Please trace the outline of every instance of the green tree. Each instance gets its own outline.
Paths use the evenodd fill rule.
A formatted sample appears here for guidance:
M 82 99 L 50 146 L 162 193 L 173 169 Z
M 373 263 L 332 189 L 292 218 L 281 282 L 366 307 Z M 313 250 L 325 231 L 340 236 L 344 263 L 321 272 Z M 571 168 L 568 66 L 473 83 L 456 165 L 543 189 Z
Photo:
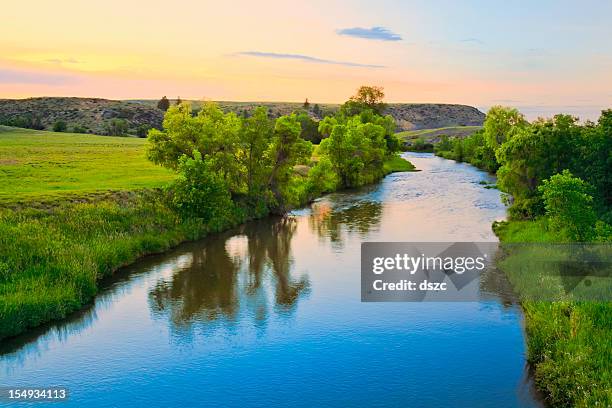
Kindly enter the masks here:
M 105 123 L 105 134 L 111 136 L 123 136 L 127 135 L 128 130 L 129 126 L 128 122 L 124 119 L 115 118 Z
M 372 112 L 381 115 L 387 106 L 383 101 L 385 95 L 382 87 L 374 86 L 361 86 L 351 98 L 341 106 L 340 111 L 343 114 L 348 117 L 357 115 L 366 110 L 371 110 Z
M 484 123 L 484 135 L 487 145 L 494 150 L 495 150 L 507 140 L 511 138 L 514 134 L 522 129 L 528 124 L 524 117 L 517 109 L 505 107 L 497 105 L 490 108 L 486 116 Z
M 240 192 L 246 183 L 242 175 L 243 169 L 237 160 L 242 122 L 234 113 L 224 114 L 217 104 L 210 102 L 203 105 L 197 116 L 192 116 L 191 107 L 187 104 L 171 106 L 166 113 L 163 122 L 163 131 L 153 129 L 149 130 L 147 156 L 152 162 L 177 170 L 179 159 L 182 155 L 192 156 L 193 151 L 197 150 L 213 169 L 225 179 L 231 192 Z
M 315 121 L 307 113 L 304 112 L 297 114 L 297 118 L 300 123 L 301 127 L 301 135 L 302 139 L 312 142 L 314 144 L 319 144 L 322 138 L 318 130 L 319 126 L 319 122 Z
M 265 154 L 271 139 L 273 127 L 273 123 L 268 116 L 268 108 L 261 106 L 255 109 L 251 117 L 244 120 L 243 128 L 240 134 L 241 162 L 246 171 L 247 179 L 247 193 L 252 197 L 263 194 L 266 187 L 267 178 L 269 175 L 270 167 L 269 160 L 266 160 Z
M 234 206 L 229 189 L 224 179 L 215 171 L 210 163 L 204 160 L 198 150 L 194 150 L 190 156 L 184 155 L 179 158 L 177 168 L 179 176 L 171 187 L 172 204 L 179 212 L 188 217 L 202 218 L 213 231 L 223 227 L 232 214 Z
M 310 104 L 308 100 L 308 98 L 306 98 L 304 104 L 303 103 L 303 108 L 306 110 L 308 110 L 310 106 Z
M 170 105 L 170 103 L 166 96 L 164 96 L 158 101 L 157 105 L 158 109 L 159 109 L 165 112 L 166 111 L 169 109 Z
M 372 123 L 362 123 L 360 116 L 355 116 L 344 123 L 339 123 L 333 126 L 330 136 L 321 142 L 320 151 L 329 157 L 339 178 L 341 187 L 353 187 L 370 183 L 383 176 L 383 165 L 386 152 L 385 130 L 383 126 Z
M 593 197 L 589 194 L 591 187 L 581 179 L 573 176 L 569 170 L 565 170 L 560 174 L 555 174 L 547 180 L 543 180 L 543 184 L 539 188 L 543 198 L 547 216 L 548 216 L 550 225 L 552 228 L 565 234 L 570 240 L 580 242 L 588 240 L 591 237 L 596 219 L 596 215 L 592 205 L 593 203 Z
M 321 115 L 321 109 L 319 105 L 317 104 L 315 104 L 312 111 L 315 116 L 320 117 Z
M 54 123 L 52 128 L 54 132 L 65 132 L 67 129 L 67 124 L 66 122 L 62 120 L 59 120 Z
M 289 188 L 293 171 L 293 167 L 298 164 L 306 163 L 310 160 L 312 152 L 312 143 L 303 140 L 300 136 L 301 127 L 296 115 L 278 117 L 275 123 L 272 142 L 268 152 L 268 156 L 271 160 L 272 166 L 270 173 L 268 185 L 276 201 L 272 204 L 277 212 L 283 212 L 297 201 L 294 192 Z

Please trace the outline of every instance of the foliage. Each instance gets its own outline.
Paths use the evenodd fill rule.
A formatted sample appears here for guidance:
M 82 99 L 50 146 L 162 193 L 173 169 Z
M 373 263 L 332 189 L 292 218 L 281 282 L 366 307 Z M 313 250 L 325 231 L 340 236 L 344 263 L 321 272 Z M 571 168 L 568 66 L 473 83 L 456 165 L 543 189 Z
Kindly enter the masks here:
M 164 96 L 158 101 L 157 106 L 157 108 L 165 112 L 166 111 L 169 109 L 170 105 L 170 103 L 166 96 Z
M 308 110 L 310 106 L 310 104 L 308 100 L 308 98 L 306 98 L 304 104 L 303 103 L 303 108 L 306 110 Z
M 312 142 L 314 144 L 319 144 L 322 138 L 322 137 L 318 130 L 319 126 L 319 122 L 311 118 L 308 114 L 304 112 L 297 114 L 297 118 L 300 123 L 301 127 L 301 138 L 308 141 Z
M 360 116 L 354 116 L 342 124 L 335 125 L 329 137 L 321 142 L 321 151 L 329 156 L 340 179 L 340 186 L 344 188 L 349 187 L 354 187 L 370 183 L 380 178 L 383 173 L 383 163 L 386 152 L 385 130 L 383 126 L 372 123 L 362 123 Z
M 127 135 L 128 129 L 128 122 L 124 119 L 115 118 L 105 123 L 105 134 L 111 136 L 122 136 Z
M 463 162 L 467 162 L 486 171 L 493 173 L 498 169 L 499 165 L 496 159 L 494 151 L 485 143 L 483 130 L 480 130 L 467 137 L 463 138 L 449 138 L 446 136 L 442 136 L 440 142 L 434 146 L 434 152 L 438 155 L 445 158 Z
M 362 86 L 357 90 L 356 94 L 341 106 L 340 111 L 344 116 L 352 116 L 360 114 L 363 110 L 370 110 L 377 114 L 382 114 L 386 108 L 386 105 L 383 101 L 385 95 L 382 87 L 374 86 Z
M 62 120 L 57 120 L 53 125 L 52 130 L 55 132 L 66 132 L 67 128 L 67 126 L 66 122 Z
M 573 176 L 568 170 L 564 170 L 561 174 L 554 175 L 540 185 L 538 189 L 543 198 L 547 216 L 553 229 L 561 232 L 571 240 L 580 242 L 589 239 L 592 234 L 592 229 L 596 219 L 596 216 L 592 206 L 593 198 L 589 193 L 591 187 L 581 179 Z
M 215 172 L 211 163 L 204 161 L 200 153 L 196 150 L 191 157 L 184 155 L 179 159 L 178 170 L 179 176 L 171 186 L 172 204 L 180 213 L 187 217 L 202 218 L 205 224 L 217 227 L 226 223 L 232 211 L 233 204 L 229 190 L 225 180 L 220 174 Z
M 268 152 L 268 156 L 271 160 L 272 166 L 270 173 L 268 186 L 274 197 L 273 207 L 283 212 L 289 207 L 287 206 L 297 202 L 294 192 L 291 188 L 292 175 L 294 165 L 306 163 L 311 158 L 312 150 L 312 143 L 303 140 L 300 136 L 301 127 L 296 115 L 293 114 L 289 116 L 283 116 L 277 119 L 275 123 L 272 140 Z
M 327 157 L 323 157 L 308 171 L 307 190 L 310 197 L 317 197 L 324 193 L 334 191 L 338 188 L 339 180 L 337 175 L 334 170 L 331 160 Z
M 498 105 L 490 108 L 487 114 L 484 124 L 484 138 L 487 146 L 494 150 L 495 150 L 506 141 L 510 139 L 515 133 L 527 125 L 527 123 L 523 116 L 517 109 L 504 107 Z

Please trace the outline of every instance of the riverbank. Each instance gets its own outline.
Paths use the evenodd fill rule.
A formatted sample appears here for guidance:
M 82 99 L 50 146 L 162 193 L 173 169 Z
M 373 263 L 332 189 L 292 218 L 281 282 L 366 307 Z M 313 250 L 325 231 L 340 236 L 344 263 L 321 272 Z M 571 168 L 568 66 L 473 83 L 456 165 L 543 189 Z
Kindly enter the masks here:
M 612 355 L 612 304 L 599 302 L 575 302 L 571 301 L 557 302 L 524 300 L 521 304 L 525 314 L 525 323 L 528 351 L 528 361 L 534 368 L 536 386 L 544 392 L 551 406 L 587 407 L 612 405 L 612 374 L 610 370 Z M 511 221 L 494 224 L 494 230 L 502 243 L 555 243 L 564 242 L 563 238 L 547 228 L 547 219 L 541 218 L 536 220 L 526 221 Z
M 252 217 L 245 212 L 243 217 L 226 221 L 212 229 L 200 220 L 183 218 L 170 209 L 160 193 L 151 189 L 124 195 L 111 196 L 90 202 L 81 202 L 77 199 L 67 202 L 58 201 L 41 209 L 34 201 L 31 206 L 21 203 L 19 208 L 0 209 L 0 339 L 19 334 L 28 329 L 50 321 L 63 318 L 87 304 L 97 292 L 100 279 L 110 275 L 120 268 L 147 254 L 162 252 L 182 242 L 203 238 L 208 234 L 225 230 L 245 222 Z M 394 156 L 385 163 L 385 173 L 414 170 L 414 166 L 398 156 Z

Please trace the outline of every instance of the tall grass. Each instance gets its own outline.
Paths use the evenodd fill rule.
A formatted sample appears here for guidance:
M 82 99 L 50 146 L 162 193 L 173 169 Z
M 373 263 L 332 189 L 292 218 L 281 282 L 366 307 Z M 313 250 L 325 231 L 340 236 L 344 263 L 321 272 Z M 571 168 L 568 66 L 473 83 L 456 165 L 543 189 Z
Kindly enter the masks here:
M 181 219 L 151 194 L 138 196 L 126 202 L 107 201 L 94 203 L 65 205 L 49 210 L 0 210 L 0 338 L 18 334 L 26 329 L 50 320 L 61 318 L 81 307 L 95 295 L 99 279 L 145 254 L 163 251 L 182 241 L 196 239 L 208 232 L 200 222 Z
M 534 366 L 536 386 L 545 392 L 550 405 L 564 407 L 612 407 L 612 302 L 583 302 L 567 301 L 553 302 L 525 300 L 522 305 L 525 312 L 528 352 L 528 361 Z M 511 221 L 496 225 L 495 230 L 503 243 L 545 242 L 556 243 L 563 242 L 560 236 L 547 229 L 546 219 L 542 218 L 534 221 Z M 504 260 L 501 264 L 503 270 Z

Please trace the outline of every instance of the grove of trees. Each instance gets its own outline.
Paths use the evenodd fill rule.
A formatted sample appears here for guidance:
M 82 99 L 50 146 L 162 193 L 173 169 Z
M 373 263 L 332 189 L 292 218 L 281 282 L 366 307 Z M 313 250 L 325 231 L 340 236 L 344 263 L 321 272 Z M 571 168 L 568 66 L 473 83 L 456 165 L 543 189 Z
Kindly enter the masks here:
M 550 221 L 550 226 L 571 240 L 612 240 L 608 232 L 612 223 L 612 110 L 603 110 L 597 123 L 591 122 L 580 124 L 577 118 L 570 115 L 559 114 L 550 119 L 538 119 L 529 124 L 516 109 L 494 106 L 488 113 L 482 130 L 464 139 L 443 139 L 435 148 L 436 154 L 447 158 L 469 162 L 490 172 L 497 172 L 499 188 L 507 194 L 511 205 L 509 209 L 511 217 L 518 219 L 532 219 L 546 214 Z
M 148 134 L 149 144 L 147 152 L 149 159 L 156 163 L 174 170 L 180 175 L 177 180 L 169 189 L 172 205 L 186 215 L 204 219 L 211 226 L 222 225 L 225 220 L 263 215 L 270 212 L 282 213 L 319 195 L 339 188 L 354 187 L 374 182 L 384 176 L 383 162 L 399 150 L 400 143 L 394 135 L 395 125 L 392 116 L 380 116 L 382 90 L 365 92 L 362 87 L 356 96 L 350 100 L 332 117 L 326 117 L 319 124 L 305 112 L 295 113 L 272 119 L 266 107 L 257 107 L 249 117 L 223 112 L 216 103 L 207 103 L 194 115 L 188 102 L 170 106 L 164 117 L 163 130 L 151 129 Z M 379 99 L 360 102 L 360 93 L 369 95 L 373 92 Z

